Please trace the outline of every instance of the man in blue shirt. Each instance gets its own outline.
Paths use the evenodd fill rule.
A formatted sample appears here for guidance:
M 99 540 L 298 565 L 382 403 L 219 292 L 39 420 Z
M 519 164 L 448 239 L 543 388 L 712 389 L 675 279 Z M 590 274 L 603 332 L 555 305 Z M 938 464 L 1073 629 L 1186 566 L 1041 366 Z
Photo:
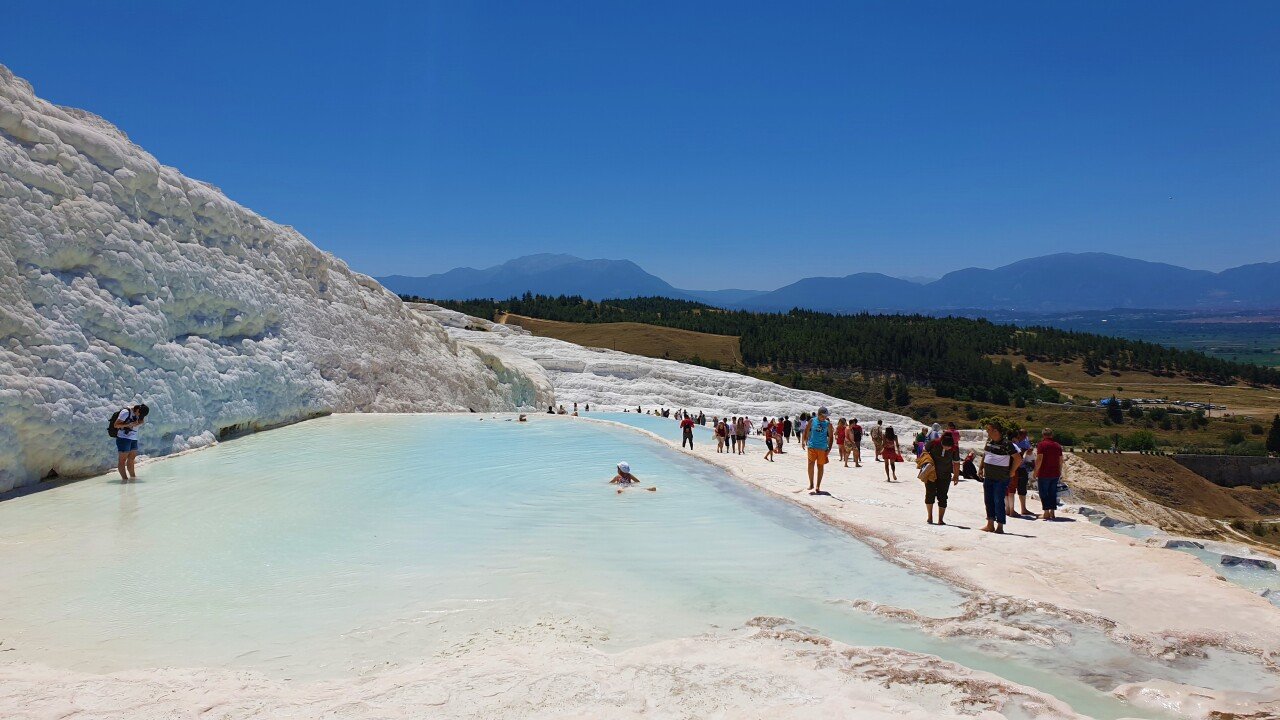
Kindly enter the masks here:
M 812 495 L 822 494 L 821 488 L 824 468 L 828 461 L 834 433 L 826 407 L 820 407 L 816 418 L 810 421 L 805 427 L 802 440 L 807 450 L 807 469 L 809 481 L 808 491 Z

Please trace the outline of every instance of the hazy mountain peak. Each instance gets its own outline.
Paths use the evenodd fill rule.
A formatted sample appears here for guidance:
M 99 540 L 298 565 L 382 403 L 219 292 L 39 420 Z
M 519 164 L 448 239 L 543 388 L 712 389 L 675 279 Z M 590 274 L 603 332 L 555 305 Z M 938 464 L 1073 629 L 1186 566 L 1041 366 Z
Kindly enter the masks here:
M 1251 264 L 1216 273 L 1100 252 L 1063 252 L 1015 261 L 993 269 L 972 267 L 950 272 L 940 278 L 894 277 L 878 272 L 859 272 L 843 276 L 807 277 L 771 291 L 731 290 L 679 290 L 629 260 L 583 259 L 572 255 L 544 253 L 525 256 L 482 270 L 462 268 L 424 278 L 389 277 L 378 279 L 395 292 L 441 298 L 506 297 L 531 292 L 549 294 L 577 294 L 593 299 L 654 295 L 703 301 L 718 306 L 768 311 L 786 311 L 796 307 L 835 312 L 892 311 L 1009 310 L 1031 312 L 1125 309 L 1190 309 L 1256 307 L 1280 307 L 1280 262 Z

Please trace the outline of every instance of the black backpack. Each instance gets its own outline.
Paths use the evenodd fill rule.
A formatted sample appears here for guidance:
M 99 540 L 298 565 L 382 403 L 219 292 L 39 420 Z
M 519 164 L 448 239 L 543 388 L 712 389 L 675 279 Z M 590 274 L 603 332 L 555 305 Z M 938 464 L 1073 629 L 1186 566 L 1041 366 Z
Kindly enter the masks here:
M 110 437 L 114 438 L 118 437 L 118 429 L 115 424 L 119 415 L 122 410 L 118 410 L 112 414 L 108 422 L 108 427 L 107 432 Z

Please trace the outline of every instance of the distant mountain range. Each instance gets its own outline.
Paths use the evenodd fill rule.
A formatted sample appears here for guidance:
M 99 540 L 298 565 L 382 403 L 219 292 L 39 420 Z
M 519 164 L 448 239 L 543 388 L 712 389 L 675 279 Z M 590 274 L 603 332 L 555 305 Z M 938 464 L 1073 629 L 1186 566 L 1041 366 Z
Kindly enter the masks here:
M 766 311 L 786 311 L 796 307 L 833 312 L 924 312 L 982 310 L 1044 313 L 1120 309 L 1186 310 L 1280 308 L 1280 262 L 1245 265 L 1216 273 L 1102 253 L 1060 253 L 1015 262 L 995 269 L 969 268 L 952 272 L 936 280 L 898 278 L 879 273 L 858 273 L 841 277 L 809 277 L 771 291 L 678 289 L 628 260 L 587 260 L 569 255 L 542 254 L 526 256 L 487 269 L 460 268 L 427 277 L 391 276 L 375 278 L 393 292 L 441 299 L 504 298 L 525 293 L 579 295 L 591 299 L 657 296 L 694 300 L 721 307 Z

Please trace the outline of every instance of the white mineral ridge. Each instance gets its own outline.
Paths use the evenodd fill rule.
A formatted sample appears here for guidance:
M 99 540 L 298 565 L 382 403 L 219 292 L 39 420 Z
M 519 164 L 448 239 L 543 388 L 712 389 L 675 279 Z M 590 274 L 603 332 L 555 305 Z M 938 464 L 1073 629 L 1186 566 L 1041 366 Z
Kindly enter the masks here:
M 81 110 L 58 107 L 36 97 L 30 85 L 0 65 L 0 304 L 0 493 L 56 471 L 61 476 L 90 474 L 114 463 L 114 449 L 104 429 L 113 410 L 143 401 L 153 409 L 139 442 L 144 455 L 164 454 L 212 442 L 220 428 L 262 428 L 331 411 L 421 411 L 494 410 L 545 405 L 553 400 L 550 382 L 535 364 L 496 350 L 477 349 L 452 341 L 435 321 L 407 309 L 396 296 L 318 248 L 291 227 L 276 224 L 231 201 L 215 188 L 162 165 L 105 120 Z
M 664 359 L 645 357 L 612 350 L 586 347 L 555 339 L 505 331 L 465 329 L 469 324 L 455 321 L 447 329 L 452 337 L 473 345 L 503 349 L 536 362 L 550 375 L 558 403 L 589 403 L 593 411 L 613 411 L 667 408 L 717 415 L 745 415 L 751 417 L 795 416 L 826 405 L 834 418 L 857 418 L 864 427 L 879 420 L 896 429 L 905 446 L 922 424 L 906 416 L 881 411 L 813 391 L 795 389 L 747 376 Z M 423 312 L 436 316 L 434 306 L 425 305 Z

